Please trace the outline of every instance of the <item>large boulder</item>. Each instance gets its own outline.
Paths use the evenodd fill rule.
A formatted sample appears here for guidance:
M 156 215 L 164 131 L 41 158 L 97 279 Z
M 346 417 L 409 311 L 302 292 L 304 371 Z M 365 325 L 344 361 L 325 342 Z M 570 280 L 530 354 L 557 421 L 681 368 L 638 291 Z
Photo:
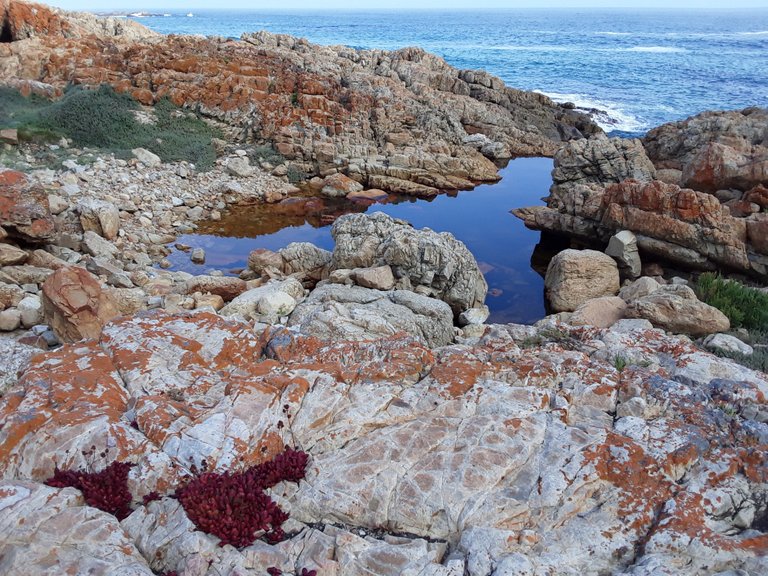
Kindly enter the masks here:
M 420 342 L 430 347 L 438 347 L 450 343 L 454 338 L 453 314 L 449 306 L 444 302 L 408 291 L 398 290 L 385 292 L 361 287 L 336 284 L 326 284 L 317 288 L 294 310 L 289 319 L 289 325 L 297 327 L 300 332 L 325 340 L 371 340 L 404 332 L 414 337 Z
M 722 332 L 727 332 L 730 328 L 730 321 L 721 311 L 698 300 L 695 293 L 690 287 L 683 285 L 663 285 L 644 296 L 632 299 L 629 303 L 625 315 L 629 318 L 640 318 L 647 319 L 655 326 L 674 333 L 688 334 L 695 337 Z
M 682 170 L 682 186 L 713 193 L 721 189 L 736 188 L 743 190 L 768 182 L 768 132 L 764 129 L 768 122 L 768 110 L 764 108 L 749 108 L 739 111 L 705 112 L 681 121 L 665 124 L 649 131 L 643 139 L 643 144 L 650 158 L 658 168 Z
M 48 277 L 43 285 L 42 298 L 45 318 L 61 342 L 71 342 L 83 339 L 98 339 L 105 324 L 119 315 L 118 307 L 109 294 L 103 290 L 97 279 L 84 268 L 68 265 L 57 270 Z
M 581 250 L 567 249 L 557 254 L 550 262 L 547 269 L 545 280 L 545 289 L 549 304 L 554 312 L 573 311 L 588 300 L 604 296 L 615 296 L 619 290 L 619 274 L 617 264 L 609 255 L 593 250 Z
M 334 223 L 331 232 L 336 242 L 329 270 L 364 268 L 372 268 L 389 265 L 397 282 L 395 287 L 429 294 L 449 304 L 456 318 L 464 311 L 483 304 L 487 291 L 487 284 L 474 257 L 463 243 L 459 241 L 450 233 L 438 233 L 428 229 L 417 230 L 405 221 L 378 212 L 373 214 L 352 214 L 341 217 Z
M 358 192 L 362 191 L 364 187 L 358 182 L 341 173 L 337 173 L 329 176 L 324 179 L 322 188 L 320 192 L 324 196 L 332 198 L 342 198 L 352 193 Z
M 48 202 L 48 196 L 41 188 L 29 182 L 24 174 L 16 171 L 5 170 L 0 172 L 0 227 L 9 235 L 30 242 L 36 242 L 41 243 L 53 240 L 55 233 L 54 223 Z
M 198 292 L 205 294 L 214 294 L 222 297 L 224 301 L 228 302 L 234 299 L 247 290 L 247 285 L 245 281 L 239 278 L 222 276 L 218 276 L 200 275 L 189 278 L 186 283 L 186 293 L 191 294 Z

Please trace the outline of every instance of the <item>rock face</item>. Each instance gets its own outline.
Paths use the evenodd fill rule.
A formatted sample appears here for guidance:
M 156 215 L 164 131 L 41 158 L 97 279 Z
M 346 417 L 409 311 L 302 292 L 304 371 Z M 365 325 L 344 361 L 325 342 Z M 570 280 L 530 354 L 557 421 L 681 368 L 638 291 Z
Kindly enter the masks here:
M 487 290 L 487 284 L 474 258 L 464 244 L 457 240 L 449 233 L 437 233 L 428 229 L 416 230 L 408 223 L 378 212 L 371 215 L 363 214 L 352 214 L 341 217 L 334 223 L 331 232 L 336 243 L 329 270 L 390 266 L 396 280 L 396 288 L 427 294 L 444 301 L 450 306 L 456 318 L 466 310 L 483 305 Z
M 29 182 L 24 174 L 14 171 L 0 171 L 0 228 L 11 236 L 30 242 L 44 242 L 52 240 L 55 232 L 53 220 L 48 203 L 47 196 L 40 188 Z
M 616 263 L 610 256 L 593 250 L 578 250 L 568 249 L 557 254 L 550 262 L 547 269 L 545 280 L 545 289 L 550 306 L 555 312 L 566 311 L 573 311 L 588 300 L 604 296 L 615 296 L 619 290 L 619 273 Z
M 31 573 L 43 573 L 42 558 L 71 558 L 71 572 L 85 572 L 94 563 L 93 549 L 115 551 L 97 556 L 110 574 L 147 574 L 137 549 L 153 573 L 176 571 L 190 576 L 265 572 L 271 565 L 295 573 L 298 566 L 334 574 L 551 574 L 682 575 L 766 572 L 768 448 L 768 383 L 765 376 L 699 350 L 691 343 L 649 328 L 646 321 L 620 320 L 609 330 L 569 327 L 489 326 L 480 340 L 431 350 L 404 334 L 366 342 L 325 342 L 281 328 L 260 332 L 210 314 L 149 314 L 108 324 L 98 342 L 80 343 L 35 358 L 13 391 L 0 399 L 0 523 L 3 529 L 2 569 L 23 558 Z M 272 546 L 262 541 L 239 551 L 194 528 L 171 494 L 194 467 L 223 472 L 265 461 L 286 446 L 299 446 L 311 455 L 305 482 L 272 491 L 291 515 L 290 539 Z M 83 504 L 76 491 L 39 486 L 55 468 L 101 468 L 115 459 L 136 463 L 128 476 L 135 511 L 119 524 Z M 141 503 L 150 491 L 158 491 L 161 500 Z
M 606 242 L 614 234 L 623 229 L 636 233 L 639 251 L 688 266 L 703 269 L 730 268 L 768 279 L 768 217 L 762 212 L 766 203 L 763 185 L 768 181 L 768 136 L 765 131 L 768 113 L 765 109 L 751 108 L 738 112 L 707 112 L 680 122 L 665 125 L 648 132 L 641 147 L 638 141 L 619 141 L 602 138 L 568 143 L 555 156 L 554 183 L 546 205 L 513 211 L 530 227 Z
M 45 317 L 60 340 L 64 342 L 69 342 L 87 338 L 98 338 L 104 325 L 119 314 L 118 307 L 109 294 L 103 291 L 98 281 L 84 268 L 69 266 L 55 271 L 44 283 L 42 292 Z
M 316 289 L 298 306 L 289 319 L 289 325 L 298 327 L 301 332 L 325 340 L 371 340 L 403 332 L 412 336 L 422 344 L 432 348 L 442 346 L 452 342 L 454 334 L 452 310 L 444 302 L 408 291 L 400 290 L 386 292 L 355 286 L 345 286 L 337 284 L 327 284 Z
M 768 182 L 768 134 L 765 128 L 768 123 L 768 110 L 759 108 L 749 108 L 741 111 L 706 112 L 679 122 L 666 124 L 652 130 L 644 137 L 643 142 L 649 157 L 658 168 L 681 170 L 682 186 L 713 193 L 722 189 L 736 188 L 744 191 Z
M 313 45 L 302 39 L 262 32 L 245 35 L 241 40 L 146 35 L 136 42 L 131 34 L 72 35 L 66 17 L 42 7 L 9 0 L 7 9 L 15 13 L 12 28 L 33 28 L 26 41 L 6 43 L 0 61 L 0 80 L 38 81 L 60 89 L 70 83 L 93 85 L 106 81 L 148 105 L 164 96 L 225 123 L 244 140 L 268 141 L 303 173 L 327 175 L 338 170 L 371 188 L 432 196 L 440 191 L 472 188 L 477 182 L 498 180 L 494 161 L 516 155 L 552 155 L 561 141 L 596 134 L 599 130 L 586 116 L 558 105 L 544 95 L 507 88 L 500 79 L 481 71 L 457 70 L 438 57 L 412 47 L 392 52 Z M 58 22 L 55 27 L 39 23 L 46 18 Z M 11 40 L 23 37 L 12 31 Z M 116 52 L 129 57 L 114 58 Z

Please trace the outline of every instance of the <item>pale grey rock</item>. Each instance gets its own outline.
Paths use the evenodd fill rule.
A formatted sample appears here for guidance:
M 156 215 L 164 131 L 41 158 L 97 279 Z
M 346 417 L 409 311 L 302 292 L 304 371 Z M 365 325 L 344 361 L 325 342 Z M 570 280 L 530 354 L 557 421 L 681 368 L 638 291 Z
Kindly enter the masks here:
M 704 339 L 703 344 L 707 349 L 728 353 L 736 353 L 746 356 L 750 356 L 754 353 L 754 349 L 749 345 L 734 336 L 726 334 L 712 334 Z
M 630 302 L 648 295 L 659 289 L 662 285 L 654 279 L 647 276 L 643 276 L 620 290 L 618 296 L 626 302 Z
M 557 254 L 550 262 L 547 269 L 545 280 L 545 287 L 549 303 L 554 311 L 573 311 L 589 299 L 605 296 L 615 296 L 619 291 L 619 274 L 617 264 L 609 255 L 593 250 L 579 250 L 567 249 Z
M 606 249 L 605 252 L 616 260 L 622 273 L 627 277 L 633 279 L 637 278 L 641 275 L 642 266 L 637 245 L 637 240 L 633 232 L 625 230 L 612 236 Z
M 296 306 L 298 300 L 303 297 L 304 291 L 302 284 L 293 277 L 282 281 L 274 281 L 262 286 L 245 291 L 220 310 L 221 316 L 236 316 L 248 319 L 256 319 L 262 316 L 285 316 L 291 313 Z
M 285 274 L 303 274 L 318 280 L 324 275 L 325 269 L 331 260 L 331 252 L 307 242 L 297 242 L 289 244 L 285 247 L 279 250 L 278 254 L 282 260 L 280 267 Z M 274 264 L 278 263 L 276 258 L 268 262 Z
M 152 576 L 153 572 L 127 535 L 123 531 L 114 516 L 85 505 L 81 493 L 73 488 L 56 489 L 35 482 L 15 480 L 0 481 L 0 531 L 4 536 L 0 548 L 0 573 L 22 576 L 53 576 L 57 574 L 106 574 L 117 576 Z
M 204 264 L 206 259 L 206 255 L 203 248 L 196 248 L 191 251 L 190 258 L 191 262 L 198 264 Z
M 16 308 L 9 308 L 0 312 L 0 331 L 9 332 L 17 330 L 21 325 L 21 312 Z
M 109 258 L 115 259 L 119 253 L 118 248 L 112 243 L 93 231 L 86 231 L 83 235 L 83 239 L 82 243 L 84 251 L 94 257 Z
M 399 287 L 412 290 L 423 287 L 448 304 L 456 317 L 463 311 L 483 304 L 487 291 L 487 284 L 474 258 L 465 245 L 448 233 L 438 233 L 428 229 L 416 230 L 405 221 L 394 219 L 385 214 L 379 212 L 372 214 L 352 214 L 339 217 L 332 227 L 332 234 L 336 242 L 329 270 L 364 268 L 390 265 Z
M 40 323 L 42 319 L 43 312 L 42 307 L 42 302 L 39 296 L 35 295 L 29 295 L 22 300 L 18 305 L 17 308 L 20 313 L 22 325 L 26 328 L 30 328 Z
M 158 167 L 162 162 L 159 156 L 143 148 L 137 148 L 132 150 L 132 153 L 136 159 L 137 159 L 146 166 L 151 168 Z
M 297 327 L 302 333 L 312 335 L 324 340 L 368 340 L 391 335 L 401 331 L 406 332 L 431 347 L 443 346 L 453 340 L 453 316 L 449 307 L 442 301 L 401 290 L 386 292 L 355 286 L 347 286 L 339 284 L 326 284 L 317 288 L 294 310 L 289 319 L 289 325 Z
M 465 327 L 471 325 L 483 325 L 490 315 L 490 311 L 487 305 L 482 305 L 484 306 L 472 308 L 461 313 L 458 319 L 459 326 Z
M 227 159 L 226 169 L 229 174 L 239 178 L 246 178 L 250 176 L 254 173 L 254 168 L 251 166 L 247 157 L 236 157 Z

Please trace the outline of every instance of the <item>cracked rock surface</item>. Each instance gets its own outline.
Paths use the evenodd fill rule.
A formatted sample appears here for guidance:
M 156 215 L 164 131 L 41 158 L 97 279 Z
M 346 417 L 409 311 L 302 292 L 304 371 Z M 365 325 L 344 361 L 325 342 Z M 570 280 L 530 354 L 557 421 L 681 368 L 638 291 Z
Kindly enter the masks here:
M 272 565 L 292 573 L 306 567 L 327 574 L 623 574 L 716 574 L 738 569 L 755 576 L 768 571 L 766 521 L 768 514 L 768 383 L 765 376 L 699 350 L 687 340 L 665 335 L 642 320 L 621 320 L 608 330 L 545 322 L 541 326 L 491 325 L 482 337 L 431 350 L 402 332 L 376 340 L 325 342 L 285 328 L 258 329 L 205 312 L 172 314 L 157 311 L 107 324 L 98 341 L 76 343 L 34 358 L 16 386 L 0 400 L 0 523 L 3 527 L 0 556 L 20 574 L 54 574 L 71 565 L 82 571 L 97 563 L 109 574 L 142 574 L 175 570 L 184 575 L 263 574 Z M 271 496 L 292 516 L 285 526 L 288 539 L 273 546 L 259 540 L 247 548 L 219 547 L 217 538 L 196 530 L 171 493 L 196 470 L 233 471 L 270 459 L 288 445 L 310 454 L 305 481 L 275 486 Z M 42 486 L 55 468 L 99 469 L 114 459 L 136 463 L 128 477 L 135 511 L 122 522 L 84 505 L 74 490 Z M 57 516 L 63 508 L 70 517 L 59 541 L 46 530 L 30 530 L 30 521 Z M 80 557 L 72 558 L 70 530 L 81 536 Z M 161 499 L 141 505 L 142 497 L 155 490 Z M 101 457 L 84 455 L 94 445 Z

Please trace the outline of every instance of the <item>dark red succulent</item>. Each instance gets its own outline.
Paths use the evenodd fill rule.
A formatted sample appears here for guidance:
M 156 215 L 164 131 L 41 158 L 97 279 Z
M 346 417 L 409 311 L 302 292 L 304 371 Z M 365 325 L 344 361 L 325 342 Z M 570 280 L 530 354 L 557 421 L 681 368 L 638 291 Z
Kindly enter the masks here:
M 71 487 L 78 489 L 82 492 L 87 504 L 114 515 L 121 521 L 131 513 L 130 503 L 132 499 L 128 486 L 128 473 L 134 464 L 114 461 L 100 472 L 87 472 L 55 469 L 53 476 L 44 482 L 49 486 L 60 488 Z
M 305 452 L 287 449 L 272 460 L 239 473 L 219 473 L 209 472 L 201 474 L 175 493 L 190 519 L 198 529 L 218 537 L 220 546 L 230 544 L 236 547 L 243 547 L 252 544 L 256 538 L 263 536 L 270 543 L 280 542 L 285 536 L 281 526 L 288 516 L 264 491 L 281 481 L 299 482 L 304 477 L 308 457 Z
M 268 567 L 267 569 L 267 573 L 271 576 L 282 576 L 282 570 L 276 567 Z

